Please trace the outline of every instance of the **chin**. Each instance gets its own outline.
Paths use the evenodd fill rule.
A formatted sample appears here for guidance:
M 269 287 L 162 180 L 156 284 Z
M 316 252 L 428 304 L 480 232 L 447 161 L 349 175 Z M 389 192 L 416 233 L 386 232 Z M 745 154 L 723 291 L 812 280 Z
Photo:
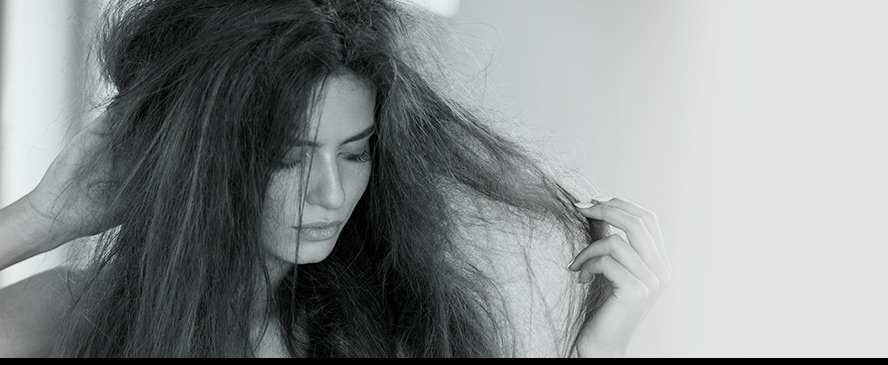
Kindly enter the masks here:
M 335 247 L 338 236 L 328 241 L 318 242 L 305 242 L 299 245 L 298 262 L 296 260 L 296 244 L 288 244 L 289 249 L 282 249 L 279 247 L 273 252 L 272 256 L 279 261 L 289 264 L 296 264 L 303 265 L 320 263 L 330 255 Z

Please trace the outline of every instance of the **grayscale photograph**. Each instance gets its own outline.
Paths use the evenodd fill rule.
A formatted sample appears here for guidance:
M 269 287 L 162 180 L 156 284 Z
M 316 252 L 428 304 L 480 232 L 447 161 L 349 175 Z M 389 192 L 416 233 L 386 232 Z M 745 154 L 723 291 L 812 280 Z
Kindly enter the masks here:
M 0 0 L 0 358 L 888 358 L 888 243 L 880 229 L 888 220 L 888 21 L 888 1 L 869 0 Z

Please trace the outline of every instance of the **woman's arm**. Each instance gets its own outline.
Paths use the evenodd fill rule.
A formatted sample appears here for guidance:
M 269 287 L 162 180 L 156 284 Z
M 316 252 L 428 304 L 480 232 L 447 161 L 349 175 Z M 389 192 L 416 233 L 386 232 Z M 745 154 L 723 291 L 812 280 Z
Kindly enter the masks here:
M 68 285 L 69 269 L 58 268 L 34 276 L 7 287 L 0 289 L 0 357 L 33 357 L 46 356 L 53 343 L 56 323 L 56 319 L 61 315 L 70 297 L 68 293 Z M 53 238 L 50 232 L 49 224 L 39 217 L 31 207 L 27 196 L 0 210 L 0 270 L 1 270 L 60 245 L 59 237 Z
M 110 172 L 111 168 L 107 158 L 102 159 L 101 151 L 108 126 L 106 114 L 104 113 L 74 136 L 50 165 L 39 184 L 32 192 L 0 211 L 0 270 L 38 254 L 50 251 L 61 245 L 81 237 L 95 235 L 113 227 L 113 214 L 107 214 L 109 192 L 97 188 L 111 182 Z
M 25 196 L 14 203 L 0 210 L 0 271 L 36 255 L 46 252 L 48 247 L 55 247 L 61 244 L 58 237 L 53 237 L 49 234 L 50 230 L 48 226 L 34 211 L 28 202 L 29 196 Z
M 113 227 L 111 214 L 106 214 L 107 204 L 106 198 L 92 194 L 91 187 L 109 180 L 110 165 L 94 163 L 102 146 L 107 125 L 103 114 L 74 137 L 53 162 L 36 188 L 30 193 L 7 207 L 0 209 L 0 271 L 40 253 L 47 252 L 75 239 L 100 233 Z M 72 269 L 59 268 L 32 277 L 6 288 L 0 289 L 0 357 L 28 357 L 45 355 L 53 343 L 58 319 L 72 297 Z M 92 173 L 83 173 L 84 166 L 93 166 Z

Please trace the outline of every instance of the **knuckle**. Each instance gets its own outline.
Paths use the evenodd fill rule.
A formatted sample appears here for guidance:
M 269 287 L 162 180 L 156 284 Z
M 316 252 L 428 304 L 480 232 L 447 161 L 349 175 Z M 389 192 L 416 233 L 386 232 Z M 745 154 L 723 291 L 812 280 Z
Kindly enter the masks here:
M 651 220 L 656 222 L 659 219 L 657 214 L 654 212 L 650 210 L 647 210 L 648 213 Z
M 611 240 L 610 236 L 607 236 L 603 238 L 596 241 L 591 245 L 593 245 L 600 250 L 609 251 L 612 246 L 611 245 Z
M 651 282 L 647 285 L 648 293 L 648 294 L 653 293 L 659 293 L 662 288 L 662 284 L 660 280 L 654 276 L 650 281 Z
M 599 258 L 598 257 L 594 257 L 594 258 L 589 259 L 584 263 L 581 266 L 579 271 L 582 272 L 595 272 L 597 267 L 598 267 Z
M 611 256 L 607 255 L 602 255 L 604 256 L 599 256 L 594 258 L 590 260 L 590 268 L 598 268 L 602 266 L 607 264 L 607 259 Z
M 605 271 L 608 264 L 605 260 L 610 255 L 603 255 L 605 256 L 600 256 L 590 259 L 583 265 L 581 270 L 588 273 L 595 274 L 600 273 Z
M 663 277 L 659 279 L 660 286 L 660 290 L 662 291 L 666 289 L 671 283 L 671 275 L 670 273 L 666 273 Z
M 615 233 L 608 236 L 608 240 L 611 241 L 614 248 L 618 248 L 631 247 L 627 241 L 619 234 Z
M 651 295 L 652 290 L 646 286 L 642 285 L 640 285 L 638 289 L 638 293 L 640 301 L 643 301 L 649 298 Z
M 647 300 L 650 295 L 650 290 L 646 286 L 642 284 L 638 284 L 628 288 L 625 292 L 625 297 L 627 301 L 634 302 L 643 302 Z
M 613 212 L 605 205 L 596 205 L 596 207 L 601 207 L 598 211 L 601 217 L 601 220 L 605 221 L 609 221 L 612 220 L 613 216 Z
M 649 298 L 652 292 L 652 290 L 646 286 L 644 285 L 640 285 L 639 288 L 639 294 L 643 297 L 641 298 L 645 299 Z
M 646 227 L 645 221 L 640 217 L 636 216 L 631 216 L 630 219 L 632 223 L 640 227 Z
M 613 253 L 625 250 L 625 248 L 631 247 L 627 241 L 624 238 L 618 234 L 613 234 L 608 236 L 606 241 L 608 242 L 609 253 Z
M 624 204 L 629 205 L 636 209 L 639 215 L 644 221 L 649 222 L 657 222 L 658 220 L 657 216 L 654 212 L 649 209 L 638 204 L 624 199 L 615 198 L 614 200 L 616 200 Z
M 601 240 L 598 244 L 599 246 L 596 251 L 597 254 L 602 254 L 606 255 L 612 253 L 613 249 L 613 246 L 611 240 L 607 239 L 603 240 Z
M 652 211 L 644 208 L 642 210 L 644 217 L 647 221 L 654 222 L 658 222 L 658 218 L 656 214 Z
M 619 242 L 617 239 L 620 237 L 612 233 L 612 235 L 608 235 L 603 241 L 602 239 L 602 245 L 607 248 L 608 253 L 613 252 L 613 251 L 617 246 Z

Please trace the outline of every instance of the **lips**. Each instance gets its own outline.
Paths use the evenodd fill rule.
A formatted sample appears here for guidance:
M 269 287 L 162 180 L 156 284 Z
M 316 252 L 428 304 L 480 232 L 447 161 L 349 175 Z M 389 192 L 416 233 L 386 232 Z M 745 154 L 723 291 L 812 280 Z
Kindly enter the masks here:
M 330 223 L 323 222 L 319 223 L 306 224 L 300 227 L 293 227 L 298 230 L 299 238 L 310 241 L 323 241 L 331 239 L 335 236 L 339 228 L 342 224 L 342 222 L 332 222 Z
M 325 228 L 333 226 L 337 226 L 343 223 L 343 221 L 330 221 L 326 222 L 320 222 L 305 224 L 302 225 L 294 228 L 300 229 L 307 228 Z

